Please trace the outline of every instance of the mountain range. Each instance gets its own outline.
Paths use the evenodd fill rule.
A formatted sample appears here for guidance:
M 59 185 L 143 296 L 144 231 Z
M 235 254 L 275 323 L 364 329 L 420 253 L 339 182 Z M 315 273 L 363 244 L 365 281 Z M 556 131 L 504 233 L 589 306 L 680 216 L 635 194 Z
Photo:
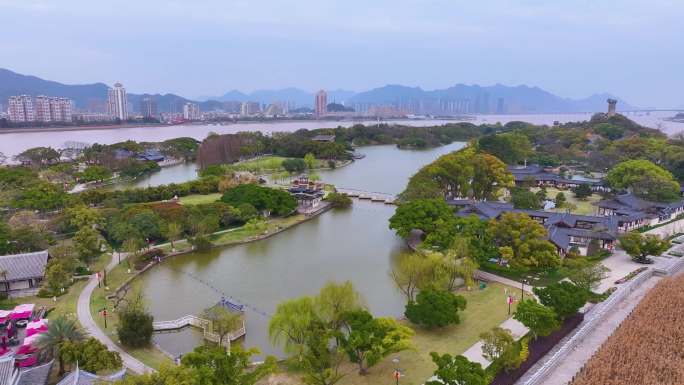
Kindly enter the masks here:
M 635 108 L 618 97 L 605 93 L 597 94 L 581 99 L 563 98 L 537 87 L 531 87 L 523 85 L 511 87 L 499 84 L 488 86 L 458 84 L 449 88 L 430 90 L 400 85 L 388 85 L 359 93 L 341 89 L 328 91 L 328 102 L 335 102 L 353 106 L 393 105 L 400 108 L 428 111 L 449 108 L 454 110 L 465 109 L 469 112 L 492 113 L 496 112 L 517 113 L 564 113 L 602 111 L 606 109 L 606 98 L 614 98 L 618 100 L 618 109 L 626 110 Z M 108 86 L 103 83 L 69 85 L 28 75 L 23 75 L 0 67 L 0 104 L 4 104 L 9 96 L 24 94 L 35 96 L 40 95 L 68 97 L 72 99 L 78 109 L 104 109 Z M 285 88 L 276 90 L 260 90 L 249 93 L 233 90 L 217 97 L 205 97 L 198 101 L 202 110 L 206 111 L 224 108 L 226 102 L 255 101 L 264 104 L 276 102 L 288 102 L 298 106 L 312 107 L 315 93 L 295 88 Z M 139 110 L 140 100 L 144 97 L 151 97 L 156 100 L 159 112 L 181 111 L 183 103 L 194 100 L 174 94 L 143 94 L 127 93 L 134 112 Z

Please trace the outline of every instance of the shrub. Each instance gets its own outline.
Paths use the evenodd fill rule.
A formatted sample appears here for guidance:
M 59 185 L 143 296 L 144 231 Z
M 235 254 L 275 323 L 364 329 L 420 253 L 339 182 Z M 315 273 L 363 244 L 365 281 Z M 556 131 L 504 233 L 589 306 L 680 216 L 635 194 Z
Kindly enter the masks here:
M 119 312 L 118 317 L 119 322 L 117 326 L 117 332 L 119 339 L 123 345 L 134 348 L 148 346 L 151 340 L 153 332 L 153 316 L 147 312 L 143 304 L 142 296 L 138 295 L 136 299 Z
M 411 301 L 407 304 L 404 315 L 413 323 L 418 324 L 429 328 L 442 327 L 452 324 L 456 324 L 460 322 L 458 311 L 466 309 L 466 301 L 464 297 L 456 295 L 451 292 L 442 290 L 425 289 L 420 291 L 417 296 L 415 301 Z
M 326 201 L 330 202 L 333 207 L 340 208 L 346 208 L 352 205 L 352 199 L 345 194 L 334 192 L 328 194 L 325 198 Z

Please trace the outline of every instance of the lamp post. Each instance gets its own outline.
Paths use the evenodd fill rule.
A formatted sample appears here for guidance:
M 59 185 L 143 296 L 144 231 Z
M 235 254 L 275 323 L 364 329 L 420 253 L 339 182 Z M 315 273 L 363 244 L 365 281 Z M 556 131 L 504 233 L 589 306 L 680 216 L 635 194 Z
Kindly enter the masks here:
M 525 279 L 522 279 L 521 282 L 521 303 L 524 299 L 524 287 L 527 282 Z

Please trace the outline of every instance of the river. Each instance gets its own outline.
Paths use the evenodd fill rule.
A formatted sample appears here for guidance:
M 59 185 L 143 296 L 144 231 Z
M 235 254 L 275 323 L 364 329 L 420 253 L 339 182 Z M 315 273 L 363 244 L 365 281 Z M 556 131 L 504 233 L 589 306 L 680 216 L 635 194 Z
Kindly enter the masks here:
M 268 340 L 268 316 L 259 313 L 272 314 L 278 303 L 291 298 L 316 294 L 328 280 L 343 281 L 350 280 L 363 295 L 371 311 L 377 316 L 401 316 L 405 303 L 388 274 L 397 255 L 405 249 L 404 242 L 388 228 L 388 220 L 394 211 L 394 206 L 355 200 L 353 207 L 345 210 L 334 210 L 270 238 L 249 244 L 215 249 L 207 253 L 194 253 L 173 258 L 145 273 L 138 284 L 147 296 L 150 310 L 157 320 L 170 320 L 189 314 L 198 314 L 219 300 L 222 292 L 249 306 L 246 313 L 247 335 L 243 343 L 247 347 L 257 347 L 266 354 L 281 354 Z M 421 167 L 443 154 L 462 148 L 465 143 L 453 143 L 447 146 L 426 150 L 401 150 L 392 145 L 363 147 L 359 150 L 367 157 L 340 169 L 320 172 L 324 181 L 345 187 L 396 194 L 402 191 L 409 177 Z M 155 335 L 155 341 L 172 354 L 180 354 L 189 351 L 201 341 L 200 332 L 186 328 L 183 332 Z
M 156 142 L 184 136 L 202 140 L 211 132 L 224 133 L 235 133 L 241 131 L 258 131 L 266 133 L 279 132 L 291 132 L 300 129 L 333 128 L 339 126 L 347 127 L 357 123 L 375 124 L 375 121 L 356 122 L 352 121 L 303 121 L 299 122 L 281 121 L 262 123 L 243 123 L 220 125 L 210 125 L 206 124 L 151 127 L 130 127 L 107 129 L 6 133 L 0 132 L 0 152 L 9 157 L 13 156 L 29 148 L 40 146 L 50 146 L 54 148 L 63 148 L 65 143 L 69 141 L 88 143 L 110 144 L 127 140 Z M 524 121 L 536 124 L 551 124 L 555 121 L 564 122 L 588 120 L 592 115 L 588 113 L 576 114 L 537 114 L 515 115 L 477 115 L 473 122 L 477 124 L 500 122 L 504 124 L 511 121 Z M 663 119 L 673 116 L 675 112 L 654 112 L 649 114 L 643 113 L 628 113 L 628 117 L 643 125 L 654 128 L 659 128 L 668 135 L 684 131 L 684 123 L 669 122 Z M 424 126 L 440 125 L 456 120 L 400 120 L 394 122 L 407 125 Z

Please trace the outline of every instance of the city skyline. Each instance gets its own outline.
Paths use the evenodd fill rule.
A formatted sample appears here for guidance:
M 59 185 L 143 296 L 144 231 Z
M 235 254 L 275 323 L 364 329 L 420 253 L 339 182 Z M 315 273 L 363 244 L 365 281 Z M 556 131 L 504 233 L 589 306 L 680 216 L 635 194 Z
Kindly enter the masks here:
M 502 0 L 485 5 L 440 1 L 417 3 L 412 1 L 338 4 L 306 1 L 290 4 L 268 1 L 204 2 L 191 7 L 180 3 L 163 4 L 153 1 L 128 7 L 123 4 L 98 4 L 76 1 L 61 2 L 1 0 L 0 9 L 6 17 L 4 67 L 67 83 L 124 82 L 130 92 L 169 92 L 192 97 L 219 95 L 232 89 L 244 90 L 275 89 L 293 86 L 309 90 L 342 88 L 357 91 L 389 84 L 403 84 L 431 89 L 447 87 L 457 83 L 490 85 L 495 83 L 537 86 L 573 99 L 601 92 L 616 94 L 638 106 L 682 106 L 680 93 L 684 80 L 676 75 L 684 62 L 684 53 L 676 49 L 677 39 L 684 31 L 676 16 L 684 12 L 684 4 L 661 0 L 645 5 L 635 0 L 601 2 L 575 1 L 551 5 L 537 1 L 519 1 L 514 7 Z M 43 45 L 42 35 L 56 30 L 70 50 Z M 126 28 L 108 29 L 100 26 L 125 20 Z M 40 51 L 45 60 L 32 60 L 32 53 Z M 32 28 L 25 28 L 30 19 Z

